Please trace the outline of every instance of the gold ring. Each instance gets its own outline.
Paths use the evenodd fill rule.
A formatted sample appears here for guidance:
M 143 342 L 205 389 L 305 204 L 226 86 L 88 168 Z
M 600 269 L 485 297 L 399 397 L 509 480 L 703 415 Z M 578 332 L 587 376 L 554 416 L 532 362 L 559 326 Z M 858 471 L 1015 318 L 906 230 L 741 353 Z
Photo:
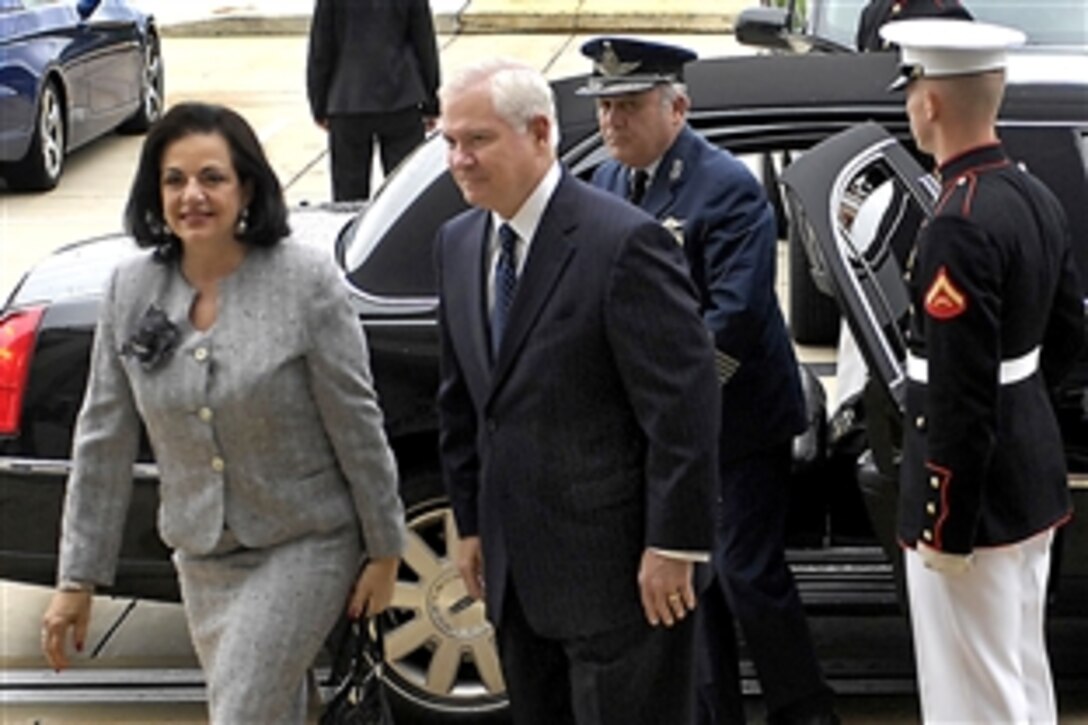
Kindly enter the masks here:
M 670 602 L 674 601 L 678 601 L 682 599 L 681 594 L 675 592 L 668 595 L 667 598 Z

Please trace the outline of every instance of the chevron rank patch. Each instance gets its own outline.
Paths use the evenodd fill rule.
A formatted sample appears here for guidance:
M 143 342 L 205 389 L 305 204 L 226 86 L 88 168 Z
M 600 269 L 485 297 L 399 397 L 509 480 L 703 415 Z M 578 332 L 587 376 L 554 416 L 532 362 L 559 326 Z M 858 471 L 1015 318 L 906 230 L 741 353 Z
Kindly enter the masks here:
M 719 383 L 724 384 L 730 380 L 740 367 L 740 361 L 724 353 L 719 350 L 715 349 L 715 360 Z
M 941 266 L 925 295 L 925 309 L 930 316 L 940 320 L 952 319 L 965 311 L 968 303 L 968 298 L 952 281 L 945 266 Z

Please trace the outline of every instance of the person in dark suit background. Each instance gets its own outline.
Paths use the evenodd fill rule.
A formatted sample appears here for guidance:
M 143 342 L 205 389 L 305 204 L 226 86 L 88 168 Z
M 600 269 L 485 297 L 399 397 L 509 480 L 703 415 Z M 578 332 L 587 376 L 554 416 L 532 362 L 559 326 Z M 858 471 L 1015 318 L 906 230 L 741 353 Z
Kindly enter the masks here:
M 712 566 L 705 579 L 697 619 L 697 723 L 744 722 L 733 617 L 739 621 L 759 675 L 771 723 L 835 722 L 831 693 L 822 676 L 797 590 L 783 554 L 792 438 L 805 428 L 805 414 L 797 364 L 774 289 L 777 234 L 775 217 L 761 186 L 743 164 L 727 152 L 713 147 L 687 125 L 688 96 L 682 82 L 683 65 L 696 57 L 689 49 L 631 39 L 605 37 L 588 41 L 581 50 L 594 61 L 594 71 L 580 93 L 596 99 L 600 130 L 613 159 L 598 167 L 592 183 L 632 202 L 660 220 L 675 236 L 685 254 L 699 295 L 701 315 L 715 342 L 721 400 L 720 457 Z
M 539 72 L 512 60 L 474 64 L 443 88 L 441 128 L 447 142 L 449 169 L 472 209 L 444 225 L 436 238 L 442 356 L 439 404 L 443 469 L 461 539 L 455 555 L 470 595 L 485 599 L 488 616 L 494 624 L 514 721 L 520 725 L 683 723 L 691 711 L 695 593 L 692 579 L 693 561 L 706 558 L 710 542 L 710 486 L 715 474 L 718 409 L 713 354 L 681 252 L 669 234 L 649 216 L 567 174 L 556 161 L 556 112 L 550 88 Z
M 941 188 L 931 220 L 920 230 L 908 278 L 911 306 L 907 353 L 904 433 L 897 531 L 904 554 L 922 714 L 924 722 L 1057 722 L 1057 708 L 1046 648 L 1045 617 L 1053 535 L 1073 514 L 1060 428 L 1048 393 L 1074 365 L 1085 339 L 1082 287 L 1074 264 L 1068 221 L 1055 195 L 1006 153 L 995 127 L 1005 88 L 1006 50 L 1025 43 L 1022 32 L 989 24 L 941 19 L 915 19 L 884 25 L 881 36 L 901 49 L 900 74 L 891 88 L 906 90 L 905 104 L 913 137 L 921 150 L 933 156 Z
M 970 12 L 957 0 L 870 0 L 860 14 L 855 41 L 858 51 L 877 51 L 892 50 L 891 46 L 880 36 L 879 29 L 886 23 L 897 20 L 926 17 L 968 20 L 972 19 Z
M 426 129 L 438 115 L 437 89 L 440 81 L 439 60 L 429 0 L 316 0 L 310 34 L 307 74 L 307 91 L 313 119 L 328 131 L 334 201 L 369 198 L 373 145 L 379 143 L 383 171 L 387 174 L 422 141 Z

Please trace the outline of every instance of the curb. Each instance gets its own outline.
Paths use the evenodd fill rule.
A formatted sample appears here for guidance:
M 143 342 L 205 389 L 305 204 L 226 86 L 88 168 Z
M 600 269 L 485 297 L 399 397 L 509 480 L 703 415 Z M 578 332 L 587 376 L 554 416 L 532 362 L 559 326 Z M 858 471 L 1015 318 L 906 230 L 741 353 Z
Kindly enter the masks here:
M 666 14 L 632 11 L 604 12 L 512 12 L 467 10 L 455 13 L 438 13 L 434 15 L 436 33 L 440 34 L 593 33 L 713 33 L 732 34 L 738 12 L 686 12 Z M 270 15 L 238 14 L 195 20 L 160 24 L 160 33 L 166 37 L 193 37 L 306 35 L 309 31 L 310 15 Z
M 459 26 L 455 32 L 469 34 L 524 33 L 693 33 L 732 33 L 737 13 L 728 12 L 712 13 L 677 13 L 664 15 L 657 13 L 642 13 L 635 11 L 601 12 L 586 11 L 571 13 L 539 13 L 469 12 L 458 18 Z
M 234 37 L 306 35 L 309 33 L 310 16 L 263 16 L 236 15 L 160 24 L 159 31 L 163 37 L 189 37 L 194 38 L 236 36 Z

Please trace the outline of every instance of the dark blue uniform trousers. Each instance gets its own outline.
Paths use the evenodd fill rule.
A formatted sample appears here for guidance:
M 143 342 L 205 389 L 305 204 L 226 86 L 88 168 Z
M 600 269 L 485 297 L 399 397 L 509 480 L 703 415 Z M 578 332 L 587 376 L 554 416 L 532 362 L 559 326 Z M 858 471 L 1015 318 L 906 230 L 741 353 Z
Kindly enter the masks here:
M 733 621 L 735 615 L 757 671 L 771 722 L 784 722 L 831 710 L 831 691 L 822 677 L 797 589 L 784 557 L 784 530 L 788 504 L 788 483 L 791 458 L 789 441 L 740 460 L 721 462 L 720 497 L 715 514 L 715 540 L 711 566 L 704 573 L 696 615 L 696 724 L 717 725 L 745 722 L 739 679 L 738 649 Z

